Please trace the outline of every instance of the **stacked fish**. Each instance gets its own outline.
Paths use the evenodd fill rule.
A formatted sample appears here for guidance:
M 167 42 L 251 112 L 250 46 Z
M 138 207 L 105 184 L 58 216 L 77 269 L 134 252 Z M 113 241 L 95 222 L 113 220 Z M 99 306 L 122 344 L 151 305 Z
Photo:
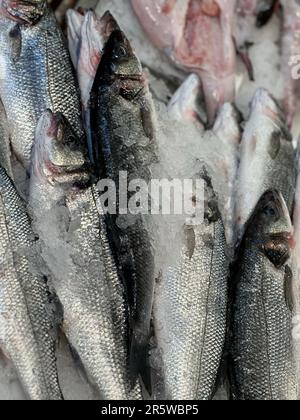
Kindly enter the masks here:
M 91 10 L 69 10 L 67 14 L 68 44 L 46 0 L 7 0 L 0 2 L 0 344 L 4 359 L 13 365 L 28 397 L 34 400 L 57 400 L 65 398 L 56 357 L 58 337 L 65 336 L 79 367 L 98 399 L 111 400 L 167 399 L 174 400 L 211 400 L 224 388 L 234 400 L 296 400 L 300 398 L 300 287 L 300 184 L 297 180 L 299 158 L 295 152 L 290 131 L 296 108 L 296 84 L 286 67 L 288 90 L 283 111 L 269 92 L 261 87 L 251 100 L 250 115 L 243 118 L 234 106 L 237 50 L 252 78 L 254 74 L 242 28 L 232 23 L 238 18 L 262 26 L 281 10 L 278 1 L 175 0 L 122 0 L 123 6 L 135 20 L 133 10 L 154 43 L 148 45 L 162 59 L 143 68 L 130 42 L 111 13 L 97 14 Z M 99 187 L 102 180 L 109 180 L 121 197 L 120 173 L 126 173 L 128 181 L 143 179 L 148 185 L 154 178 L 203 180 L 203 223 L 196 223 L 181 216 L 170 217 L 152 212 L 134 214 L 124 213 L 120 199 L 112 204 L 116 211 L 108 212 Z M 284 50 L 289 57 L 297 51 L 300 6 L 296 2 L 281 1 L 285 17 Z M 165 61 L 170 73 L 161 75 L 156 71 Z M 126 191 L 126 200 L 130 201 L 134 191 Z M 190 196 L 189 200 L 196 209 L 197 198 Z M 146 196 L 149 209 L 155 204 Z M 186 72 L 192 72 L 183 83 Z

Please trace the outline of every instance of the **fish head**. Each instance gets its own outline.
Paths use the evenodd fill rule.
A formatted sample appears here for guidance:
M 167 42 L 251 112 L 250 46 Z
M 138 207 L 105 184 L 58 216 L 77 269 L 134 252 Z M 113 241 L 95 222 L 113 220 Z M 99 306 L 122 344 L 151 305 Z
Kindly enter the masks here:
M 103 75 L 111 78 L 139 80 L 143 80 L 143 72 L 142 67 L 131 46 L 129 41 L 121 30 L 114 30 L 110 36 L 106 44 L 101 62 L 103 65 Z
M 85 185 L 90 179 L 89 169 L 87 164 L 86 155 L 82 142 L 78 139 L 67 119 L 60 113 L 52 113 L 49 109 L 42 114 L 38 123 L 36 131 L 33 158 L 33 173 L 42 178 L 52 185 L 56 184 L 65 185 Z
M 26 24 L 33 25 L 39 21 L 44 15 L 47 9 L 47 0 L 2 0 L 0 3 L 0 13 L 6 17 L 21 24 Z
M 281 193 L 274 191 L 267 191 L 260 199 L 252 216 L 249 221 L 245 236 L 246 240 L 249 241 L 258 246 L 268 259 L 278 268 L 282 267 L 287 261 L 290 258 L 293 245 L 293 231 L 291 219 L 287 206 Z

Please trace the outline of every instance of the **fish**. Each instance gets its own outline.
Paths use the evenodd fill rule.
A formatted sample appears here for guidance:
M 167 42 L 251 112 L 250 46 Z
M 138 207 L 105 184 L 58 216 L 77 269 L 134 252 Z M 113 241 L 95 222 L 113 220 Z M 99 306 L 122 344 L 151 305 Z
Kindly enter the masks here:
M 239 150 L 241 138 L 240 115 L 236 108 L 232 104 L 226 103 L 220 108 L 208 141 L 212 143 L 218 151 L 218 157 L 213 156 L 212 160 L 212 164 L 215 168 L 214 172 L 215 174 L 212 178 L 212 182 L 220 204 L 220 211 L 224 225 L 226 241 L 229 248 L 229 252 L 233 252 L 236 237 L 234 213 L 235 207 L 235 200 L 237 185 L 237 177 L 239 165 Z
M 216 389 L 225 340 L 227 320 L 227 303 L 229 263 L 226 253 L 226 243 L 224 226 L 218 206 L 218 202 L 209 177 L 205 168 L 198 175 L 205 185 L 204 218 L 200 223 L 187 223 L 182 226 L 182 241 L 179 255 L 173 263 L 168 263 L 169 255 L 164 256 L 166 260 L 156 287 L 153 314 L 156 347 L 154 354 L 156 361 L 152 366 L 160 379 L 155 381 L 154 395 L 156 399 L 171 400 L 212 400 Z
M 236 8 L 238 15 L 243 17 L 252 16 L 255 18 L 255 25 L 259 28 L 267 24 L 270 19 L 271 19 L 274 12 L 278 4 L 278 0 L 238 0 Z
M 171 117 L 178 121 L 191 121 L 203 126 L 201 120 L 203 113 L 200 106 L 201 99 L 203 99 L 202 96 L 201 82 L 199 78 L 196 74 L 191 74 L 185 81 L 178 89 L 173 96 L 169 102 L 168 107 L 168 112 Z
M 240 148 L 240 164 L 237 177 L 238 181 L 236 196 L 236 203 L 235 216 L 237 231 L 237 238 L 239 242 L 243 235 L 245 226 L 257 203 L 262 194 L 269 190 L 276 190 L 282 193 L 288 208 L 291 212 L 293 206 L 296 178 L 296 171 L 294 151 L 292 143 L 292 137 L 286 126 L 284 116 L 281 110 L 271 95 L 264 89 L 258 89 L 254 96 L 251 105 L 251 115 L 245 127 Z
M 117 199 L 116 208 L 114 214 L 109 213 L 108 222 L 113 244 L 127 286 L 131 312 L 132 336 L 132 369 L 144 372 L 147 356 L 147 350 L 150 334 L 150 324 L 152 309 L 155 279 L 157 275 L 154 265 L 154 246 L 156 234 L 150 209 L 151 205 L 150 200 L 146 199 L 149 206 L 149 211 L 142 214 L 138 211 L 127 212 L 127 204 L 134 199 L 135 194 L 119 187 L 119 181 L 125 172 L 128 181 L 141 180 L 145 183 L 149 184 L 151 180 L 151 166 L 158 161 L 156 135 L 156 118 L 152 98 L 140 63 L 124 33 L 119 30 L 115 30 L 107 41 L 92 90 L 91 119 L 93 125 L 95 156 L 95 160 L 98 164 L 99 177 L 107 179 L 115 182 L 117 195 L 121 194 L 126 200 L 126 211 L 122 210 L 124 205 Z
M 118 29 L 118 24 L 108 10 L 101 18 L 93 11 L 89 10 L 85 14 L 81 22 L 77 12 L 70 10 L 68 14 L 69 18 L 70 34 L 70 39 L 69 44 L 75 44 L 71 46 L 73 56 L 77 50 L 77 60 L 76 67 L 78 81 L 81 94 L 81 99 L 83 110 L 84 123 L 89 151 L 90 160 L 94 164 L 92 149 L 92 139 L 90 115 L 90 96 L 96 73 L 98 67 L 100 62 L 104 46 L 113 30 Z M 75 28 L 80 33 L 77 38 L 73 33 Z
M 31 151 L 34 140 L 35 129 L 40 115 L 48 108 L 55 112 L 63 112 L 70 121 L 78 137 L 84 138 L 82 124 L 80 119 L 81 113 L 78 88 L 63 35 L 52 12 L 48 7 L 45 0 L 25 1 L 16 0 L 1 3 L 2 7 L 0 17 L 0 60 L 1 64 L 0 95 L 6 114 L 8 123 L 11 148 L 15 156 L 22 164 L 26 172 L 30 172 Z
M 55 314 L 55 299 L 51 294 L 47 279 L 40 273 L 37 261 L 38 255 L 30 220 L 27 213 L 25 204 L 18 194 L 12 181 L 7 174 L 4 168 L 0 166 L 0 285 L 0 346 L 6 357 L 12 361 L 27 395 L 32 400 L 59 400 L 63 399 L 59 384 L 56 363 L 56 338 L 57 320 Z
M 128 306 L 122 281 L 119 276 L 110 247 L 104 215 L 96 186 L 91 183 L 91 175 L 84 149 L 80 148 L 80 141 L 76 137 L 70 124 L 62 114 L 54 114 L 49 110 L 43 114 L 38 123 L 33 154 L 33 165 L 30 183 L 30 206 L 34 229 L 41 245 L 41 254 L 50 271 L 50 277 L 63 311 L 62 329 L 73 351 L 78 357 L 90 382 L 94 386 L 99 399 L 116 400 L 141 399 L 140 384 L 131 380 L 129 369 Z
M 281 46 L 282 50 L 282 64 L 281 68 L 285 79 L 285 86 L 284 99 L 283 103 L 289 128 L 292 127 L 296 112 L 297 98 L 297 89 L 299 78 L 299 54 L 300 44 L 299 40 L 300 28 L 300 4 L 296 1 L 290 1 L 282 0 L 281 3 L 283 10 L 283 23 L 282 42 Z
M 211 126 L 219 107 L 226 102 L 233 102 L 235 95 L 235 77 L 236 55 L 233 39 L 235 1 L 217 0 L 193 1 L 181 0 L 157 0 L 153 1 L 145 0 L 132 0 L 131 3 L 135 12 L 151 41 L 160 49 L 166 52 L 170 58 L 185 69 L 196 73 L 200 76 L 203 87 L 209 122 Z
M 270 190 L 265 192 L 260 199 L 249 221 L 237 259 L 237 268 L 231 283 L 231 306 L 232 310 L 230 330 L 229 373 L 233 400 L 297 400 L 299 393 L 296 374 L 296 365 L 292 335 L 293 323 L 293 306 L 292 291 L 293 277 L 291 256 L 292 252 L 292 225 L 289 210 L 280 192 Z

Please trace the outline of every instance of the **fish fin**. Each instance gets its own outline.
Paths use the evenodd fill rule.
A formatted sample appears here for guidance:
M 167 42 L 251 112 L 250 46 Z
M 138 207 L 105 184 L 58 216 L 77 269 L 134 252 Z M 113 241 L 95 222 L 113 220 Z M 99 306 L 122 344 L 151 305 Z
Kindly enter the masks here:
M 285 298 L 286 304 L 290 311 L 293 312 L 294 308 L 293 289 L 293 274 L 291 268 L 287 265 L 286 264 L 285 271 L 284 282 L 284 286 Z
M 130 362 L 131 384 L 133 388 L 136 383 L 138 376 L 140 376 L 146 390 L 150 395 L 152 394 L 151 377 L 151 370 L 148 362 L 149 342 L 145 337 L 140 338 L 140 334 L 135 334 L 133 331 L 130 352 Z
M 17 24 L 13 26 L 13 27 L 9 32 L 8 34 L 9 38 L 8 40 L 10 52 L 10 56 L 12 60 L 14 62 L 18 61 L 21 55 L 22 47 L 22 35 L 21 30 L 19 24 Z

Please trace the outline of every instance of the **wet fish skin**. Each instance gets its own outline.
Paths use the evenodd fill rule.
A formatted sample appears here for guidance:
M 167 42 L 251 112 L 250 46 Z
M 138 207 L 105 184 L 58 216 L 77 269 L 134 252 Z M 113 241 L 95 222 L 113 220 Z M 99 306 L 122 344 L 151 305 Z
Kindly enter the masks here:
M 164 269 L 155 292 L 154 317 L 154 324 L 157 347 L 161 360 L 156 368 L 160 373 L 163 382 L 155 390 L 155 397 L 159 399 L 184 400 L 211 400 L 214 394 L 224 345 L 227 319 L 227 290 L 229 263 L 226 254 L 226 244 L 224 227 L 218 207 L 215 194 L 208 178 L 206 184 L 205 215 L 205 223 L 185 226 L 185 242 L 182 247 L 178 262 Z
M 110 250 L 105 222 L 96 188 L 89 185 L 90 173 L 85 163 L 85 156 L 78 147 L 79 141 L 70 140 L 61 133 L 61 124 L 64 128 L 64 133 L 68 133 L 67 122 L 47 111 L 40 119 L 36 135 L 33 159 L 33 169 L 31 177 L 30 203 L 35 220 L 35 228 L 39 235 L 44 258 L 51 271 L 51 278 L 58 297 L 63 307 L 63 329 L 70 344 L 79 357 L 91 382 L 95 387 L 100 398 L 107 400 L 141 398 L 140 388 L 136 382 L 132 386 L 128 365 L 128 312 L 123 285 L 118 275 L 114 259 Z M 73 155 L 69 152 L 73 142 Z
M 292 338 L 293 318 L 293 307 L 291 302 L 293 277 L 291 262 L 291 249 L 292 227 L 288 209 L 281 194 L 276 192 L 268 191 L 261 198 L 249 222 L 240 251 L 236 276 L 232 284 L 232 303 L 231 340 L 229 366 L 233 399 L 244 400 L 297 400 L 299 391 L 297 386 L 296 367 Z
M 22 20 L 16 22 L 2 15 L 0 17 L 0 55 L 2 76 L 0 80 L 0 95 L 6 112 L 10 134 L 11 147 L 15 155 L 28 171 L 30 166 L 30 159 L 35 130 L 40 115 L 48 108 L 55 112 L 63 112 L 70 121 L 78 137 L 83 137 L 82 125 L 80 121 L 80 105 L 77 85 L 63 35 L 51 11 L 45 6 L 43 14 L 38 21 L 31 25 L 25 25 Z M 31 3 L 16 1 L 15 3 L 18 10 L 24 7 L 25 10 L 33 8 L 34 13 L 40 3 L 46 4 L 41 1 L 36 5 Z
M 89 151 L 90 163 L 95 164 L 92 149 L 92 132 L 90 110 L 90 96 L 96 73 L 98 67 L 102 56 L 104 46 L 113 30 L 119 29 L 118 24 L 108 10 L 101 18 L 94 11 L 89 10 L 82 16 L 77 12 L 70 10 L 68 15 L 69 39 L 69 46 L 71 49 L 71 55 L 77 58 L 73 58 L 76 70 L 81 94 L 81 98 L 83 110 L 84 123 Z
M 131 0 L 133 8 L 149 37 L 156 46 L 167 53 L 175 62 L 186 69 L 191 70 L 200 76 L 203 86 L 207 109 L 209 123 L 213 124 L 218 108 L 224 103 L 233 101 L 235 94 L 235 85 L 234 78 L 236 58 L 235 49 L 233 41 L 233 30 L 235 1 L 219 0 L 205 0 L 200 2 L 196 0 L 189 1 L 185 0 L 176 0 L 172 1 L 158 0 L 153 1 L 145 0 Z
M 102 159 L 104 171 L 98 175 L 114 180 L 119 193 L 119 171 L 127 171 L 128 182 L 135 179 L 141 179 L 148 183 L 151 179 L 151 165 L 158 160 L 157 153 L 154 109 L 147 82 L 144 77 L 140 63 L 124 34 L 120 31 L 114 31 L 107 42 L 97 73 L 92 91 L 94 102 L 91 112 L 91 118 L 95 125 L 93 131 L 95 135 L 94 139 L 96 162 Z M 138 348 L 132 353 L 141 359 L 145 359 L 149 336 L 155 277 L 153 244 L 156 233 L 152 223 L 152 218 L 150 214 L 144 215 L 121 215 L 118 201 L 117 206 L 117 215 L 111 215 L 109 219 L 110 228 L 113 234 L 116 254 L 120 256 L 120 264 L 127 280 L 128 293 L 130 297 L 133 326 L 133 349 Z M 137 367 L 145 361 L 137 360 L 132 364 Z M 128 200 L 131 195 L 126 193 Z
M 252 101 L 250 118 L 246 124 L 241 144 L 240 151 L 241 160 L 238 175 L 238 184 L 236 196 L 236 210 L 235 214 L 238 233 L 238 239 L 240 240 L 243 234 L 245 224 L 253 211 L 259 199 L 263 193 L 269 190 L 276 190 L 282 193 L 285 200 L 290 211 L 292 210 L 295 189 L 296 175 L 295 159 L 291 136 L 286 126 L 282 112 L 270 94 L 265 89 L 259 89 L 256 93 Z
M 43 276 L 36 273 L 36 269 L 33 265 L 37 255 L 34 237 L 24 203 L 20 198 L 12 182 L 4 169 L 0 166 L 0 228 L 1 232 L 0 239 L 1 268 L 0 283 L 0 346 L 5 353 L 12 361 L 27 394 L 33 400 L 59 400 L 63 398 L 59 387 L 55 353 L 56 341 L 55 337 L 56 321 L 51 308 L 50 295 L 47 282 Z

